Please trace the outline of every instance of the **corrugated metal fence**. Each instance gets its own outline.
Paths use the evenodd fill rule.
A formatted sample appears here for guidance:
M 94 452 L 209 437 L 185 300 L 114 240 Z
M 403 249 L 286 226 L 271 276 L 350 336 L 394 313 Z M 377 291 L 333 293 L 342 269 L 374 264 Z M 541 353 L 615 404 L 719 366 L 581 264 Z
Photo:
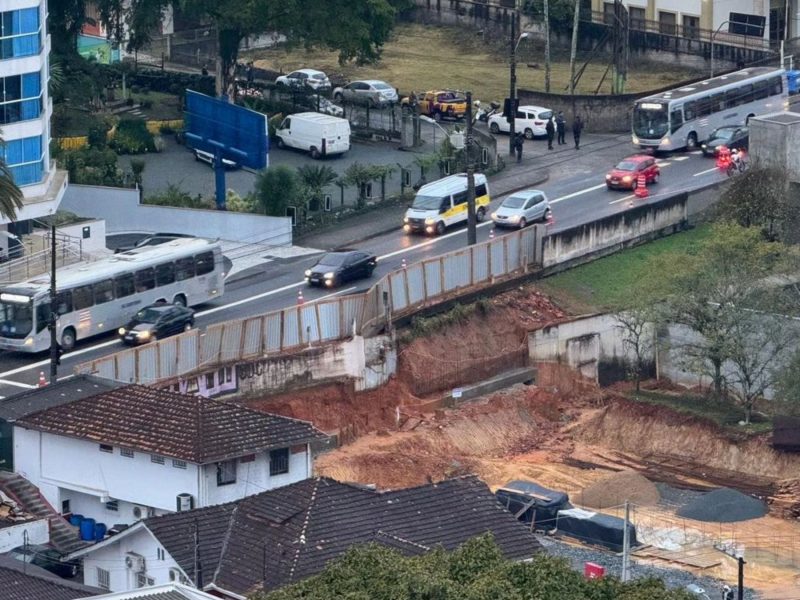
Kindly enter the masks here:
M 311 344 L 345 339 L 355 334 L 369 335 L 381 329 L 388 320 L 402 317 L 419 309 L 458 297 L 497 280 L 525 272 L 535 261 L 539 227 L 534 227 L 417 263 L 386 275 L 366 292 L 309 303 L 242 319 L 211 325 L 202 333 L 195 330 L 148 345 L 119 352 L 78 366 L 76 371 L 128 382 L 150 384 L 196 372 L 213 369 L 218 365 L 229 364 L 298 349 Z

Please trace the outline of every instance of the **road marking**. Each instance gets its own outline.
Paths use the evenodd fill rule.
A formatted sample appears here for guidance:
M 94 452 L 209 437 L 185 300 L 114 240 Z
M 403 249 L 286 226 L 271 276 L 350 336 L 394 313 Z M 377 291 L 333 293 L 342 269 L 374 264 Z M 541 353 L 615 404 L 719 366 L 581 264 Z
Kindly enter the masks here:
M 716 167 L 714 167 L 709 169 L 693 174 L 694 178 L 695 177 L 710 173 L 715 171 L 719 169 Z
M 558 198 L 550 201 L 551 205 L 583 194 L 592 191 L 600 189 L 606 187 L 605 183 L 598 185 L 575 192 Z
M 657 161 L 656 164 L 658 167 L 663 168 L 667 166 L 670 166 L 671 162 L 667 161 Z
M 22 383 L 9 380 L 0 379 L 0 384 L 2 384 L 21 387 L 27 389 L 31 389 L 37 387 L 36 385 Z
M 679 157 L 675 157 L 671 160 L 676 161 L 684 161 L 689 159 L 691 157 L 687 156 L 681 156 Z
M 620 199 L 609 202 L 610 205 L 623 202 L 631 199 L 636 198 L 635 194 L 631 194 Z

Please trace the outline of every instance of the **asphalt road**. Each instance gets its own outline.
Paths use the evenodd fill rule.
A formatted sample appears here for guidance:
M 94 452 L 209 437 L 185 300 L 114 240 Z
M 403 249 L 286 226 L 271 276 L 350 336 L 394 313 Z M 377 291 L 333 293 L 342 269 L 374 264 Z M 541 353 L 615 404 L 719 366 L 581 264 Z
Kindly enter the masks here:
M 659 159 L 662 170 L 660 183 L 650 186 L 650 196 L 645 200 L 636 199 L 630 192 L 606 190 L 604 175 L 610 164 L 632 151 L 629 142 L 620 138 L 599 144 L 591 155 L 561 151 L 541 160 L 550 167 L 551 178 L 543 188 L 550 198 L 555 220 L 552 230 L 558 230 L 627 210 L 632 203 L 653 202 L 661 197 L 710 185 L 726 178 L 715 167 L 712 160 L 703 158 L 699 153 L 684 154 L 679 153 Z M 366 280 L 335 291 L 306 288 L 301 275 L 318 257 L 312 256 L 271 263 L 268 271 L 249 278 L 238 280 L 227 286 L 224 297 L 197 308 L 197 324 L 201 329 L 213 323 L 245 317 L 293 305 L 301 288 L 307 301 L 365 290 L 375 280 L 388 272 L 400 268 L 403 258 L 409 263 L 464 247 L 466 243 L 466 228 L 457 228 L 436 239 L 403 235 L 399 222 L 397 231 L 373 238 L 362 244 L 360 248 L 378 255 L 379 263 L 372 281 Z M 29 355 L 2 351 L 0 355 L 0 396 L 4 397 L 35 386 L 41 370 L 49 374 L 48 355 Z M 79 342 L 75 350 L 63 356 L 59 372 L 62 377 L 70 375 L 75 365 L 123 349 L 122 343 L 110 334 Z M 478 241 L 487 240 L 492 227 L 490 221 L 478 226 Z M 492 208 L 499 204 L 503 197 L 493 199 Z M 497 230 L 494 235 L 503 235 L 503 231 Z

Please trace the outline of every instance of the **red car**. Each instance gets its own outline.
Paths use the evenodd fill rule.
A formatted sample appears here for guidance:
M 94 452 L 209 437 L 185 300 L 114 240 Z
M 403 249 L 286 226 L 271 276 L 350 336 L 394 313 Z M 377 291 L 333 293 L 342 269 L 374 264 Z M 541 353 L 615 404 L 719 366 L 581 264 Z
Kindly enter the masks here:
M 606 184 L 609 189 L 635 189 L 640 175 L 644 173 L 646 184 L 657 183 L 660 175 L 660 170 L 654 157 L 649 155 L 634 155 L 623 160 L 614 167 L 606 176 Z

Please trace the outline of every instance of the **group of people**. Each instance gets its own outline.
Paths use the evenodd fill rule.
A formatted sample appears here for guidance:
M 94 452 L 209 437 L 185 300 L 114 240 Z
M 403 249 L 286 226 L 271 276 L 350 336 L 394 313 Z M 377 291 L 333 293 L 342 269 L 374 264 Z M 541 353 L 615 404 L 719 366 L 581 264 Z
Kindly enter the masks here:
M 565 140 L 567 125 L 563 111 L 559 111 L 557 115 L 552 116 L 547 121 L 545 128 L 548 144 L 548 149 L 553 151 L 553 140 L 557 138 L 558 145 L 567 145 Z M 581 116 L 577 115 L 572 125 L 572 129 L 575 147 L 577 151 L 580 147 L 580 140 L 584 125 Z M 517 162 L 521 161 L 524 142 L 524 135 L 520 132 L 516 132 L 515 137 L 514 145 L 517 155 Z

